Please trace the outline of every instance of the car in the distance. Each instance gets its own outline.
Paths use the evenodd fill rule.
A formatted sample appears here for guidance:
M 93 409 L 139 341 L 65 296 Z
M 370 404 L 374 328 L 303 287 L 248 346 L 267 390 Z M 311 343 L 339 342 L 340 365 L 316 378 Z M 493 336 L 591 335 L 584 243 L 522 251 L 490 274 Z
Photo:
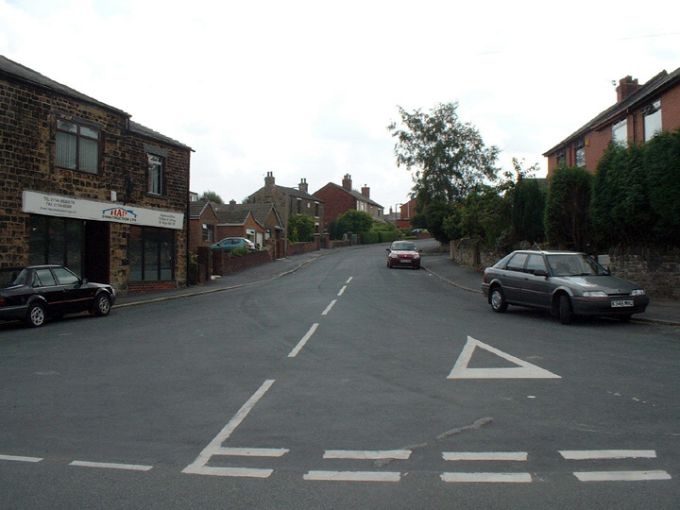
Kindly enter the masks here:
M 239 248 L 244 248 L 249 251 L 256 251 L 256 247 L 254 243 L 250 240 L 246 238 L 240 237 L 226 237 L 215 243 L 211 245 L 211 249 L 215 250 L 224 251 L 232 251 Z
M 386 249 L 387 253 L 387 268 L 402 267 L 410 267 L 414 269 L 420 269 L 421 261 L 421 250 L 417 249 L 416 244 L 410 241 L 394 241 L 389 248 Z
M 108 315 L 116 299 L 116 289 L 108 284 L 90 282 L 79 277 L 66 267 L 59 265 L 36 265 L 19 268 L 0 269 L 0 320 L 22 320 L 32 327 L 42 326 L 48 317 L 60 317 L 66 314 L 88 311 L 95 315 L 101 316 Z
M 613 276 L 593 258 L 585 253 L 562 251 L 517 250 L 504 257 L 492 266 L 485 268 L 482 283 L 482 291 L 494 312 L 505 312 L 509 304 L 548 310 L 564 324 L 569 324 L 574 316 L 614 316 L 626 321 L 634 314 L 644 312 L 649 303 L 649 299 L 644 289 L 629 281 Z

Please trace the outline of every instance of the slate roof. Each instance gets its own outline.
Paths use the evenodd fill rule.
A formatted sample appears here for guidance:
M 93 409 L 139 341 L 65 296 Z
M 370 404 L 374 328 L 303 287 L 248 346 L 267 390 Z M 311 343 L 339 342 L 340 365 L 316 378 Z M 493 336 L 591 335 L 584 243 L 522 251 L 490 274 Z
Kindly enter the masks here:
M 267 218 L 272 209 L 277 219 L 277 227 L 282 227 L 282 221 L 278 213 L 274 207 L 272 203 L 254 203 L 252 204 L 242 204 L 248 206 L 253 216 L 258 223 L 265 225 Z
M 323 200 L 308 193 L 300 190 L 296 188 L 292 188 L 278 185 L 273 185 L 278 191 L 283 193 L 297 198 L 301 198 L 322 203 L 323 203 Z M 250 196 L 255 195 L 264 191 L 266 187 L 262 187 Z
M 201 215 L 206 207 L 209 207 L 214 209 L 214 205 L 210 202 L 199 201 L 190 202 L 190 219 L 198 219 Z
M 358 191 L 354 190 L 346 190 L 343 186 L 336 184 L 330 181 L 327 185 L 331 185 L 339 189 L 352 196 L 356 199 L 360 201 L 365 202 L 371 205 L 384 210 L 384 207 L 373 200 L 366 197 Z
M 250 209 L 248 204 L 216 204 L 214 208 L 220 224 L 239 225 L 243 225 L 250 213 Z
M 97 100 L 49 78 L 25 66 L 0 55 L 0 76 L 18 81 L 87 103 L 98 106 L 107 110 L 125 117 L 128 119 L 132 116 L 124 111 Z M 129 130 L 134 133 L 152 139 L 171 145 L 186 149 L 192 150 L 191 148 L 177 141 L 151 129 L 129 120 Z
M 546 157 L 567 145 L 572 141 L 582 136 L 591 131 L 599 129 L 617 120 L 618 117 L 627 110 L 637 108 L 645 103 L 655 99 L 664 91 L 680 82 L 680 67 L 669 74 L 664 70 L 652 78 L 632 94 L 603 111 L 558 144 L 543 154 Z

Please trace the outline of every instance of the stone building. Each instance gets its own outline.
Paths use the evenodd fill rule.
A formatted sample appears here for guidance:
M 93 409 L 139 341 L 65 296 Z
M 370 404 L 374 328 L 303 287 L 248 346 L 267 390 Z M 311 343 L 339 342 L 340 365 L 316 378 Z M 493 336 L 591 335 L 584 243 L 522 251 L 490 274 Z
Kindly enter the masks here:
M 191 148 L 179 142 L 132 121 L 129 114 L 65 86 L 0 55 L 0 182 L 0 268 L 43 263 L 63 263 L 88 280 L 111 283 L 122 293 L 134 290 L 185 286 L 187 278 L 187 211 Z

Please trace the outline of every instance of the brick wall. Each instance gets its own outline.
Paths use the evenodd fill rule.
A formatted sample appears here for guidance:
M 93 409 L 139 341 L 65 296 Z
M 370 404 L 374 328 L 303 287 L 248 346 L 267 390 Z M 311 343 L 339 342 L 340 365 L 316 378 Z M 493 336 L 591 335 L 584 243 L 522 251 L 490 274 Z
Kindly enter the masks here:
M 271 262 L 272 260 L 269 250 L 264 250 L 246 254 L 242 256 L 234 256 L 227 252 L 217 250 L 212 252 L 213 260 L 213 273 L 219 275 L 225 275 L 241 271 L 248 268 Z
M 356 199 L 341 188 L 331 183 L 330 183 L 313 194 L 325 202 L 325 224 L 327 225 L 332 221 L 336 220 L 338 216 L 347 211 L 356 207 Z

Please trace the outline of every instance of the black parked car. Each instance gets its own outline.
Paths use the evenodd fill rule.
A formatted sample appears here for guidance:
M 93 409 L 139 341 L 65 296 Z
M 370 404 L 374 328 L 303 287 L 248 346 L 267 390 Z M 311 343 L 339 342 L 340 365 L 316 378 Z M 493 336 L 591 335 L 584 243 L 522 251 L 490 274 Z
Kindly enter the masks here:
M 48 316 L 59 317 L 69 313 L 88 311 L 93 314 L 101 316 L 108 315 L 116 297 L 115 289 L 111 285 L 89 282 L 80 278 L 66 267 L 58 265 L 38 265 L 15 269 L 0 269 L 0 320 L 23 320 L 32 327 L 40 327 Z
M 591 257 L 583 253 L 520 250 L 512 252 L 492 266 L 485 269 L 482 284 L 482 290 L 493 310 L 497 312 L 504 312 L 509 304 L 547 309 L 564 324 L 570 323 L 574 315 L 590 315 L 615 316 L 627 322 L 633 314 L 644 312 L 649 303 L 645 290 L 633 283 L 613 276 Z

